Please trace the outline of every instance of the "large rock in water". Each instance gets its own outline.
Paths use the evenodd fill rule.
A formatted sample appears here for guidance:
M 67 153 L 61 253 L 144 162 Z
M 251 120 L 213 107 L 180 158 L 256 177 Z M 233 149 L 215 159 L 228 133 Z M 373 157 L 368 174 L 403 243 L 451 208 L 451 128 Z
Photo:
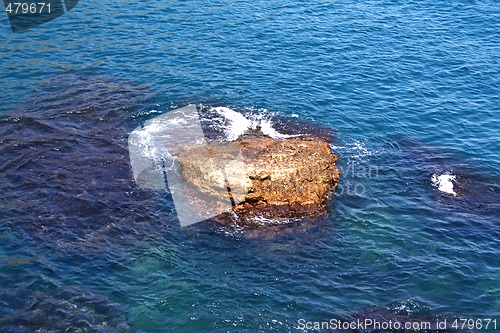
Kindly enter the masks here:
M 211 142 L 207 145 L 198 145 L 187 147 L 179 154 L 177 160 L 179 164 L 182 176 L 194 189 L 193 193 L 198 192 L 213 198 L 209 206 L 199 208 L 221 212 L 214 219 L 220 223 L 251 227 L 271 226 L 298 219 L 315 217 L 326 214 L 325 201 L 339 180 L 339 170 L 334 167 L 338 157 L 331 153 L 330 145 L 325 139 L 308 137 L 298 137 L 283 139 L 275 139 L 262 135 L 246 135 L 233 142 Z M 233 207 L 231 211 L 224 211 L 224 204 L 229 196 Z

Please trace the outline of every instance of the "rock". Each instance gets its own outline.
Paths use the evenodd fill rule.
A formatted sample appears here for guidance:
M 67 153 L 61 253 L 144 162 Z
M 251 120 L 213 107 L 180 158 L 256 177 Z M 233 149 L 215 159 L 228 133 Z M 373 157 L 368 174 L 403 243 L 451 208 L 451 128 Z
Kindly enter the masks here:
M 339 178 L 339 170 L 334 167 L 338 157 L 331 153 L 330 144 L 325 139 L 302 136 L 284 139 L 273 139 L 267 136 L 257 134 L 243 135 L 234 142 L 210 142 L 206 145 L 198 145 L 187 147 L 179 154 L 177 160 L 179 164 L 182 176 L 192 187 L 193 197 L 197 191 L 211 198 L 209 207 L 199 207 L 217 212 L 215 221 L 225 224 L 236 224 L 243 227 L 279 224 L 293 219 L 314 217 L 326 214 L 325 201 L 331 191 L 335 189 Z M 223 207 L 229 196 L 233 208 L 229 211 Z

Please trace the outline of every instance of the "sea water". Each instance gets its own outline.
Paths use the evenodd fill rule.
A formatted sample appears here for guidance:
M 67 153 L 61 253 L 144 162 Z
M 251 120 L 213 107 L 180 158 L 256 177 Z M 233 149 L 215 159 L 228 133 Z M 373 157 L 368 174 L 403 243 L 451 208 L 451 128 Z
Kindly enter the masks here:
M 0 15 L 1 58 L 0 93 L 0 330 L 16 332 L 82 330 L 104 332 L 299 332 L 299 322 L 326 321 L 369 308 L 426 317 L 500 319 L 500 119 L 500 58 L 499 41 L 500 12 L 496 1 L 256 1 L 114 1 L 98 2 L 81 1 L 74 9 L 56 20 L 21 33 L 11 33 L 6 15 Z M 207 135 L 219 140 L 234 140 L 239 134 L 256 127 L 277 138 L 317 131 L 332 136 L 332 151 L 339 156 L 341 179 L 327 218 L 309 230 L 273 239 L 247 239 L 208 222 L 181 229 L 169 191 L 140 189 L 133 181 L 127 143 L 128 134 L 147 121 L 191 102 L 208 112 L 201 124 L 213 126 Z

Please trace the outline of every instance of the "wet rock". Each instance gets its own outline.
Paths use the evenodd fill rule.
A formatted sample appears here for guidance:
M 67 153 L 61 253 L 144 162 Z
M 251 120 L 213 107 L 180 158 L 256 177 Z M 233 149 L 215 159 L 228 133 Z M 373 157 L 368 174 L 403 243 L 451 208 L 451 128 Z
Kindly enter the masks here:
M 298 218 L 309 218 L 326 214 L 325 201 L 331 191 L 335 189 L 339 178 L 339 170 L 335 168 L 336 157 L 331 151 L 329 143 L 324 139 L 304 136 L 281 139 L 275 139 L 259 134 L 243 135 L 234 142 L 210 142 L 206 145 L 198 145 L 185 148 L 177 158 L 183 178 L 195 189 L 192 193 L 199 192 L 212 198 L 209 207 L 200 207 L 200 209 L 212 209 L 219 214 L 213 219 L 224 224 L 236 224 L 242 227 L 257 227 L 283 223 Z M 224 204 L 229 196 L 233 207 L 230 211 L 224 210 Z

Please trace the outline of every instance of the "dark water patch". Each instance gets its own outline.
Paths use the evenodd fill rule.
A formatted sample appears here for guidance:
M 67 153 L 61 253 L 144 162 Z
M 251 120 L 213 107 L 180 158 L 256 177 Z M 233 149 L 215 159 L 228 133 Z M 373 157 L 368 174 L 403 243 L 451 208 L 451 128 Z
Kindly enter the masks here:
M 429 197 L 433 197 L 436 202 L 444 209 L 454 210 L 459 209 L 487 216 L 498 216 L 500 212 L 500 180 L 499 175 L 486 171 L 464 158 L 459 157 L 443 148 L 426 145 L 413 138 L 407 137 L 402 137 L 391 146 L 401 153 L 408 167 L 400 170 L 411 173 L 401 177 L 409 177 L 415 185 L 423 186 Z M 449 180 L 453 185 L 454 194 L 445 192 L 434 186 L 432 180 L 441 175 L 448 175 L 453 177 Z
M 40 243 L 70 250 L 81 248 L 105 248 L 115 244 L 142 239 L 160 233 L 164 219 L 155 199 L 159 194 L 140 189 L 134 183 L 130 166 L 127 143 L 127 133 L 132 113 L 141 107 L 140 103 L 148 97 L 149 91 L 131 81 L 105 76 L 72 73 L 54 76 L 23 101 L 18 108 L 2 116 L 0 120 L 0 170 L 4 178 L 0 185 L 2 214 L 12 217 L 5 223 L 14 228 L 20 227 Z
M 281 133 L 285 134 L 290 135 L 300 134 L 309 135 L 322 138 L 330 142 L 334 141 L 336 137 L 336 130 L 330 127 L 325 126 L 321 124 L 293 117 L 277 115 L 273 118 L 276 125 L 276 129 Z

